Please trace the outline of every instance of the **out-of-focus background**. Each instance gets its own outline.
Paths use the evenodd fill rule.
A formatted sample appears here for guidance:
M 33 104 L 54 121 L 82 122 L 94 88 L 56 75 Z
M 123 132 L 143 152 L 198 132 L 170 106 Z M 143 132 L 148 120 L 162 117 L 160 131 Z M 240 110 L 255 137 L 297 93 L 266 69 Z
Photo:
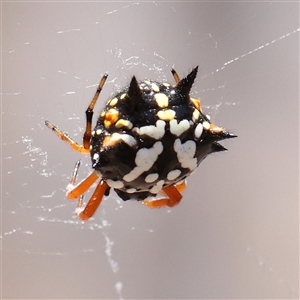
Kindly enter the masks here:
M 161 299 L 224 299 L 299 299 L 299 172 L 299 119 L 299 2 L 149 2 L 2 2 L 2 163 L 2 227 L 1 231 L 2 253 L 2 282 L 1 291 L 3 299 Z M 230 151 L 209 156 L 190 179 L 182 201 L 178 207 L 152 210 L 134 201 L 121 202 L 114 193 L 105 199 L 92 219 L 84 223 L 74 216 L 76 203 L 66 200 L 65 193 L 75 162 L 82 157 L 80 180 L 90 172 L 90 160 L 73 151 L 43 124 L 48 119 L 80 142 L 85 126 L 85 110 L 103 73 L 110 73 L 96 109 L 96 116 L 110 95 L 128 83 L 133 74 L 139 79 L 148 78 L 174 82 L 169 68 L 174 67 L 182 78 L 186 73 L 199 64 L 199 73 L 192 95 L 201 99 L 204 112 L 210 115 L 213 122 L 238 135 L 237 139 L 222 142 Z

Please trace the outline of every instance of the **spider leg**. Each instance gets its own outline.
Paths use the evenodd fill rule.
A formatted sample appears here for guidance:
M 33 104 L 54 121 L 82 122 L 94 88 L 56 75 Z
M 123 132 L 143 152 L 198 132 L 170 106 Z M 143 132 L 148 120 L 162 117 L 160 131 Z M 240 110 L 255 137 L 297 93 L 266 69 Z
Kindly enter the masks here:
M 174 78 L 176 83 L 177 83 L 181 80 L 180 79 L 178 74 L 172 67 L 171 72 Z
M 83 207 L 83 202 L 82 197 L 80 200 L 77 207 L 76 212 L 77 216 L 82 220 L 86 220 L 90 218 L 95 212 L 96 210 L 99 206 L 108 187 L 107 183 L 105 181 L 101 180 L 98 184 L 93 194 L 85 207 Z
M 73 149 L 78 152 L 85 154 L 89 154 L 90 152 L 90 145 L 92 120 L 93 114 L 93 110 L 102 89 L 109 74 L 105 73 L 101 79 L 95 94 L 91 102 L 86 111 L 86 127 L 85 132 L 83 138 L 83 145 L 80 145 L 75 142 L 72 138 L 68 136 L 68 134 L 61 131 L 58 127 L 46 120 L 45 123 L 46 126 L 54 131 L 57 135 L 59 137 L 64 141 L 66 141 L 71 147 Z
M 91 130 L 92 123 L 92 119 L 94 111 L 93 110 L 102 89 L 108 76 L 108 75 L 106 72 L 101 79 L 95 94 L 85 113 L 86 113 L 86 129 L 83 138 L 83 145 L 84 149 L 88 149 L 88 151 L 90 147 L 90 143 L 92 128 Z
M 78 160 L 75 165 L 72 175 L 70 182 L 71 185 L 74 185 L 77 179 L 78 172 L 81 162 L 81 160 Z
M 186 180 L 182 181 L 181 183 L 177 184 L 175 184 L 176 189 L 181 193 L 185 190 L 186 186 Z
M 181 184 L 177 186 L 173 185 L 163 188 L 160 193 L 165 195 L 169 198 L 165 198 L 156 200 L 145 200 L 141 201 L 143 205 L 144 204 L 151 208 L 159 208 L 165 206 L 172 207 L 176 205 L 181 201 L 182 197 L 182 196 L 179 190 L 184 187 Z
M 76 181 L 80 164 L 80 160 L 78 160 L 75 165 L 70 182 L 69 186 L 66 188 L 68 189 L 67 196 L 70 200 L 74 200 L 79 197 L 78 208 L 77 206 L 76 213 L 80 219 L 85 220 L 89 219 L 94 213 L 100 204 L 103 197 L 108 187 L 105 181 L 101 179 L 96 188 L 92 196 L 85 207 L 84 207 L 83 201 L 84 193 L 99 177 L 95 171 L 93 172 L 81 182 L 75 186 L 74 185 Z
M 75 186 L 72 184 L 72 180 L 71 178 L 71 182 L 67 187 L 67 196 L 69 199 L 70 200 L 74 200 L 78 198 L 86 192 L 89 188 L 99 177 L 95 171 L 94 171 L 90 174 L 82 181 Z
M 90 150 L 89 149 L 85 149 L 83 145 L 80 145 L 76 143 L 73 139 L 69 137 L 67 133 L 62 132 L 59 128 L 48 121 L 45 121 L 45 125 L 49 128 L 53 130 L 57 135 L 59 137 L 64 141 L 65 141 L 70 145 L 72 149 L 78 152 L 85 154 L 89 154 L 90 152 Z
M 183 181 L 182 181 L 179 183 L 174 184 L 175 188 L 181 193 L 185 190 L 186 186 L 186 180 L 185 180 Z M 167 195 L 164 191 L 164 189 L 162 189 L 158 194 L 166 196 Z

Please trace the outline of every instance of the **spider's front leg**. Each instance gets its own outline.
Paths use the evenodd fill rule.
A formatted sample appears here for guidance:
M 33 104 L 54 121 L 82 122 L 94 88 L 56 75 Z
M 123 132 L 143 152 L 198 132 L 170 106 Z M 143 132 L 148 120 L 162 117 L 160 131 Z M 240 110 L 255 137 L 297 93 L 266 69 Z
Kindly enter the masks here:
M 93 194 L 85 207 L 83 203 L 83 195 L 95 181 L 99 178 L 95 171 L 94 171 L 89 175 L 82 181 L 75 186 L 74 185 L 76 181 L 79 168 L 80 164 L 79 160 L 75 165 L 75 166 L 70 183 L 67 188 L 67 196 L 70 200 L 74 200 L 79 198 L 78 206 L 75 212 L 80 219 L 85 220 L 89 219 L 93 215 L 100 204 L 104 195 L 109 187 L 104 180 L 100 179 L 100 180 Z
M 94 107 L 97 101 L 108 76 L 108 75 L 106 72 L 101 79 L 95 94 L 93 98 L 86 111 L 86 129 L 83 138 L 83 147 L 86 149 L 90 149 L 90 144 L 92 128 L 92 119 L 94 111 Z
M 159 193 L 165 195 L 169 198 L 164 198 L 156 200 L 145 200 L 141 201 L 142 203 L 143 204 L 151 208 L 158 208 L 168 206 L 168 207 L 172 207 L 179 204 L 182 198 L 182 196 L 181 192 L 183 192 L 186 186 L 186 182 L 184 181 L 181 183 L 176 185 L 172 185 L 164 188 Z
M 45 125 L 49 128 L 53 130 L 56 134 L 59 137 L 64 141 L 65 141 L 70 145 L 72 149 L 83 154 L 89 154 L 90 152 L 90 150 L 89 149 L 85 149 L 83 145 L 80 145 L 74 141 L 71 137 L 69 137 L 67 133 L 62 132 L 59 128 L 48 121 L 45 121 Z
M 94 96 L 86 111 L 86 127 L 85 132 L 83 138 L 83 145 L 81 145 L 77 144 L 74 140 L 56 126 L 46 120 L 45 123 L 46 126 L 54 131 L 57 135 L 59 137 L 64 141 L 65 141 L 70 145 L 72 149 L 78 152 L 85 154 L 89 154 L 90 152 L 90 144 L 92 128 L 92 120 L 94 107 L 99 97 L 101 91 L 103 87 L 108 76 L 106 72 L 101 79 Z

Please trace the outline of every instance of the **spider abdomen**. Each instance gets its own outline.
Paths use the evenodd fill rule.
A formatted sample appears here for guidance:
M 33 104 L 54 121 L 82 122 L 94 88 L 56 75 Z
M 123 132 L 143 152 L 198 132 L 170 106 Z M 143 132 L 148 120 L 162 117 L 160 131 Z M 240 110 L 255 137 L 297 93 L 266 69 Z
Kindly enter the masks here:
M 236 136 L 211 123 L 208 116 L 202 113 L 200 100 L 190 97 L 190 91 L 196 77 L 198 68 L 196 67 L 184 78 L 180 80 L 175 70 L 171 70 L 176 83 L 172 85 L 149 80 L 138 82 L 134 76 L 129 85 L 108 100 L 97 121 L 96 126 L 92 132 L 91 126 L 95 105 L 108 76 L 107 72 L 102 76 L 96 91 L 86 111 L 86 125 L 82 144 L 76 143 L 71 137 L 49 121 L 45 121 L 46 126 L 54 131 L 56 135 L 67 143 L 77 152 L 91 155 L 93 171 L 83 180 L 74 186 L 80 164 L 80 160 L 76 162 L 70 182 L 67 188 L 67 197 L 71 200 L 79 198 L 76 213 L 80 219 L 87 220 L 93 215 L 100 204 L 104 196 L 108 196 L 110 188 L 114 189 L 120 198 L 124 200 L 135 199 L 152 208 L 157 208 L 165 206 L 172 207 L 178 204 L 182 198 L 182 192 L 185 187 L 185 180 L 199 165 L 206 156 L 215 152 L 226 150 L 218 141 Z M 83 200 L 83 195 L 98 179 L 98 183 L 88 203 L 84 207 Z
M 145 81 L 139 82 L 133 77 L 129 86 L 107 101 L 105 108 L 100 114 L 97 124 L 92 134 L 91 147 L 92 167 L 98 171 L 109 186 L 115 189 L 123 200 L 132 199 L 142 200 L 149 196 L 156 195 L 163 187 L 176 184 L 185 179 L 200 163 L 207 155 L 213 152 L 225 150 L 226 149 L 215 141 L 231 136 L 221 128 L 212 125 L 207 117 L 202 113 L 199 100 L 190 98 L 189 93 L 198 69 L 194 69 L 189 75 L 174 86 L 166 83 L 161 83 L 154 81 Z

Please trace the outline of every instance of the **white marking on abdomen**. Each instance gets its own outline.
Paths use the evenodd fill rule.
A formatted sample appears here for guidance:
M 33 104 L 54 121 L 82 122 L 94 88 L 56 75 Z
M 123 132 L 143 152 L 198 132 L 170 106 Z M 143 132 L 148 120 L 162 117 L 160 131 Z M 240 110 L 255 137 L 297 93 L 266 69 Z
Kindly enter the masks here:
M 155 186 L 153 186 L 150 190 L 151 193 L 156 194 L 162 189 L 163 185 L 165 182 L 164 180 L 161 180 L 157 182 Z
M 156 161 L 158 157 L 162 152 L 163 151 L 163 147 L 162 143 L 159 141 L 154 144 L 152 148 L 143 148 L 137 151 L 135 161 L 136 166 L 132 171 L 125 175 L 123 179 L 127 182 L 130 182 L 134 180 L 139 177 L 142 173 L 149 170 L 153 165 Z
M 93 156 L 93 160 L 97 160 L 99 158 L 99 154 L 97 153 L 96 152 Z
M 124 183 L 123 182 L 118 180 L 119 181 L 110 180 L 112 179 L 107 179 L 106 182 L 108 185 L 109 186 L 112 188 L 119 189 L 123 187 L 124 185 Z
M 202 127 L 206 130 L 209 130 L 210 129 L 210 125 L 209 122 L 205 121 L 204 121 L 202 125 L 204 126 Z
M 134 188 L 130 188 L 125 191 L 128 193 L 135 193 L 137 190 Z
M 178 160 L 183 168 L 189 168 L 190 170 L 194 170 L 197 166 L 197 160 L 194 156 L 196 152 L 196 144 L 194 141 L 190 140 L 186 141 L 183 145 L 180 139 L 176 139 L 174 143 L 174 150 L 177 154 L 177 156 Z
M 179 177 L 181 173 L 182 172 L 178 169 L 177 169 L 170 171 L 167 175 L 167 179 L 169 180 L 173 180 Z
M 136 139 L 132 136 L 128 134 L 122 134 L 120 135 L 120 139 L 121 139 L 128 145 L 132 147 L 135 147 L 137 143 Z
M 145 182 L 150 183 L 151 183 L 157 180 L 159 176 L 159 174 L 157 173 L 151 173 L 153 174 L 148 174 L 145 178 Z
M 196 138 L 200 138 L 201 134 L 202 135 L 203 130 L 203 126 L 200 122 L 196 127 L 194 133 Z
M 189 121 L 185 119 L 177 123 L 177 120 L 174 119 L 169 122 L 170 124 L 170 132 L 178 137 L 184 132 L 189 129 L 190 125 Z
M 140 135 L 146 135 L 157 140 L 161 139 L 164 136 L 165 132 L 165 125 L 166 125 L 165 121 L 159 120 L 157 121 L 156 122 L 156 126 L 153 125 L 143 126 L 139 128 L 135 128 L 135 131 Z

